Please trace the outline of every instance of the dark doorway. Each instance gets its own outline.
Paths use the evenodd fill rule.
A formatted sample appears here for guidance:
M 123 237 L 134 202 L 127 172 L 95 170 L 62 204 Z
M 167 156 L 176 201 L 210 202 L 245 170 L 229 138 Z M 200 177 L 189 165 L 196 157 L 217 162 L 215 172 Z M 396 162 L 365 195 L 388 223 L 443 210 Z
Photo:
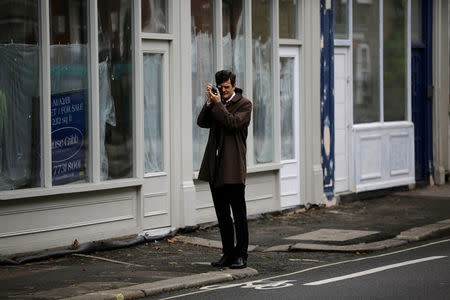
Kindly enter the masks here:
M 432 143 L 432 98 L 433 94 L 432 79 L 432 59 L 431 55 L 432 27 L 432 22 L 431 18 L 432 14 L 432 1 L 412 0 L 412 18 L 411 22 L 412 36 L 411 74 L 412 102 L 412 120 L 414 124 L 415 144 L 415 172 L 416 182 L 428 183 L 433 172 Z

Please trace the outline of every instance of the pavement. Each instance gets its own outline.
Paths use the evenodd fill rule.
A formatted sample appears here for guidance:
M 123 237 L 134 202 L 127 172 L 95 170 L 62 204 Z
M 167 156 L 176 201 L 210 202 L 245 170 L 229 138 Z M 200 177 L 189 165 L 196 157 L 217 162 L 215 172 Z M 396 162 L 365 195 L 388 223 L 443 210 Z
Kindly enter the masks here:
M 38 253 L 43 259 L 28 263 L 0 265 L 0 299 L 135 299 L 161 295 L 161 293 L 240 279 L 247 277 L 278 274 L 316 265 L 326 261 L 343 257 L 351 257 L 402 246 L 436 237 L 450 236 L 450 185 L 432 186 L 400 192 L 388 191 L 384 194 L 377 193 L 374 199 L 368 193 L 361 197 L 352 195 L 352 202 L 344 201 L 339 205 L 332 207 L 311 206 L 249 217 L 249 227 L 250 241 L 248 267 L 240 270 L 218 269 L 211 267 L 209 262 L 220 258 L 220 237 L 217 226 L 208 225 L 200 227 L 180 229 L 175 235 L 171 234 L 154 240 L 148 239 L 133 246 L 75 253 L 51 257 Z M 34 261 L 21 257 L 7 257 L 11 261 Z

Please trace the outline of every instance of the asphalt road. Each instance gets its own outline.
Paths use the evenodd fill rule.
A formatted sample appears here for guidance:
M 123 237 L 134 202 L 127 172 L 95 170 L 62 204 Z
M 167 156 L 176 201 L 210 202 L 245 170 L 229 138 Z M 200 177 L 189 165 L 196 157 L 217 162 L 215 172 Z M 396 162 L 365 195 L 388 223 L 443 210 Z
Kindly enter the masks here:
M 378 252 L 371 255 L 354 259 L 340 260 L 302 269 L 288 273 L 248 280 L 220 284 L 171 294 L 159 295 L 159 299 L 288 299 L 432 299 L 450 299 L 450 241 L 448 237 L 419 244 L 411 244 L 407 247 L 384 252 Z

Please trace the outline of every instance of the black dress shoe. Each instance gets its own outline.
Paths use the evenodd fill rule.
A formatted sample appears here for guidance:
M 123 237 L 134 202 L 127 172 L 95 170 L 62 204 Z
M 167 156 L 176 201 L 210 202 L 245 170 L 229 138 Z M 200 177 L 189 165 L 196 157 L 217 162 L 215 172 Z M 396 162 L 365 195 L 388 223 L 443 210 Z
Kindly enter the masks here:
M 247 262 L 245 258 L 241 257 L 236 257 L 231 263 L 229 266 L 232 269 L 239 269 L 246 268 L 247 266 Z
M 223 255 L 220 260 L 212 262 L 211 263 L 212 266 L 221 268 L 230 266 L 232 259 L 231 260 L 229 256 Z

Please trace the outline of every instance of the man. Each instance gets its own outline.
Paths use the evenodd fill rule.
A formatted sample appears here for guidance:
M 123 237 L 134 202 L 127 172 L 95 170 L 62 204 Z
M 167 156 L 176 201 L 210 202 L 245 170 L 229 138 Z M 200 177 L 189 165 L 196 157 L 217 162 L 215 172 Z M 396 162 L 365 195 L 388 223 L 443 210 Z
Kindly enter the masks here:
M 251 102 L 242 96 L 242 90 L 236 87 L 236 75 L 229 70 L 221 70 L 214 75 L 219 92 L 210 83 L 206 88 L 205 93 L 207 97 L 207 101 L 198 116 L 197 123 L 200 127 L 210 129 L 209 136 L 198 178 L 209 182 L 222 240 L 222 249 L 223 255 L 220 260 L 210 263 L 216 267 L 245 268 L 247 264 L 248 230 L 245 197 L 246 160 L 246 140 L 251 116 L 252 106 Z M 234 226 L 236 230 L 236 246 L 234 242 Z M 233 213 L 234 225 L 231 216 L 230 206 Z

